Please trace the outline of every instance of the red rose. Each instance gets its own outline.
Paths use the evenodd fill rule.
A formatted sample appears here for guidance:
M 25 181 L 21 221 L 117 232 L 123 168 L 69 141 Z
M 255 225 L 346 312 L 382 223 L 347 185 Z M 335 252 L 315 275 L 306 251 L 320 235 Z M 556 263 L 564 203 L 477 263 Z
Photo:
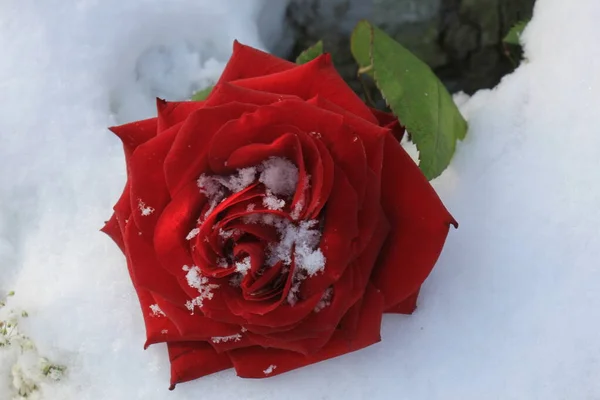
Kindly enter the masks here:
M 133 284 L 139 297 L 147 329 L 147 345 L 166 341 L 172 366 L 172 385 L 234 366 L 238 376 L 256 378 L 271 376 L 363 348 L 379 341 L 382 312 L 412 313 L 421 284 L 430 272 L 442 248 L 450 225 L 455 223 L 427 181 L 394 136 L 400 126 L 386 114 L 370 111 L 341 79 L 327 54 L 300 66 L 236 43 L 232 57 L 209 98 L 201 102 L 158 102 L 158 117 L 111 128 L 124 143 L 128 177 L 125 189 L 104 229 L 124 252 Z

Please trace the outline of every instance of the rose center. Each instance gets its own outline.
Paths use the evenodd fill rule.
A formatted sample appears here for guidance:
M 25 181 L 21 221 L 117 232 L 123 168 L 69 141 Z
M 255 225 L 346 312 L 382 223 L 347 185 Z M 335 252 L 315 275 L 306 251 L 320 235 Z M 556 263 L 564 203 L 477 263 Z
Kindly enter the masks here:
M 213 260 L 204 272 L 216 277 L 229 277 L 231 285 L 241 288 L 245 298 L 251 300 L 263 300 L 283 294 L 291 305 L 298 301 L 300 282 L 324 270 L 326 260 L 319 246 L 321 239 L 321 225 L 318 219 L 298 220 L 307 201 L 309 176 L 304 175 L 302 183 L 299 168 L 287 158 L 272 157 L 255 166 L 242 168 L 227 176 L 203 174 L 198 180 L 198 186 L 207 199 L 195 229 L 187 236 L 193 235 L 204 260 Z

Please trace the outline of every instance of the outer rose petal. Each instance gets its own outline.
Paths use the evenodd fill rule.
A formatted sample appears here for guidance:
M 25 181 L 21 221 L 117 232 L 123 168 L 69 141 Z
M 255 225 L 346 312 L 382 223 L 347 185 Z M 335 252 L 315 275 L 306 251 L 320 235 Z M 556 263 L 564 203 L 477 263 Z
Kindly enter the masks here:
M 399 141 L 401 141 L 405 133 L 405 128 L 396 116 L 390 113 L 388 113 L 372 108 L 371 111 L 378 120 L 380 126 L 390 129 L 395 138 Z
M 233 53 L 224 70 L 216 86 L 221 83 L 241 79 L 257 77 L 271 74 L 295 68 L 298 66 L 293 63 L 251 47 L 242 44 L 235 40 L 233 46 Z
M 335 332 L 333 338 L 321 350 L 314 354 L 306 356 L 291 351 L 272 349 L 267 349 L 260 347 L 251 347 L 244 349 L 234 350 L 229 353 L 238 376 L 249 378 L 262 378 L 275 375 L 361 349 L 380 341 L 380 325 L 384 305 L 381 293 L 370 284 L 363 299 L 361 311 L 356 331 L 350 332 L 339 330 Z
M 164 314 L 160 308 L 154 308 L 159 305 L 150 292 L 141 288 L 136 288 L 146 329 L 146 341 L 144 345 L 144 349 L 153 344 L 177 339 L 180 334 L 174 324 Z
M 196 312 L 192 315 L 189 310 L 172 304 L 154 293 L 154 300 L 159 306 L 176 328 L 177 336 L 173 341 L 204 341 L 209 340 L 213 337 L 223 337 L 233 335 L 240 331 L 239 325 L 224 324 L 203 316 L 200 312 Z
M 412 314 L 417 306 L 417 301 L 419 293 L 419 289 L 397 305 L 393 307 L 386 310 L 387 313 Z
M 298 97 L 293 95 L 285 95 L 273 93 L 250 89 L 224 82 L 219 84 L 215 87 L 206 101 L 206 107 L 213 107 L 235 102 L 257 105 L 267 105 L 284 100 L 302 100 Z
M 373 170 L 377 177 L 377 186 L 379 186 L 380 173 L 382 168 L 383 152 L 383 146 L 387 132 L 388 126 L 382 127 L 373 123 L 360 118 L 335 104 L 319 96 L 315 97 L 306 102 L 315 105 L 322 109 L 342 115 L 344 118 L 344 123 L 352 128 L 355 134 L 359 136 L 364 145 L 369 167 Z
M 126 156 L 129 157 L 137 147 L 156 136 L 157 132 L 157 119 L 154 118 L 138 121 L 137 121 L 118 126 L 110 127 L 109 130 L 110 130 L 121 139 L 125 150 Z
M 158 133 L 161 133 L 167 129 L 183 121 L 194 111 L 204 106 L 204 102 L 196 101 L 174 102 L 169 102 L 157 98 L 157 111 L 158 115 L 157 122 L 157 129 Z
M 178 332 L 170 321 L 160 312 L 154 308 L 157 304 L 150 291 L 138 286 L 134 284 L 134 288 L 138 297 L 139 302 L 144 320 L 146 331 L 146 341 L 145 348 L 152 343 L 169 340 L 177 336 Z M 125 250 L 128 271 L 132 282 L 135 282 L 131 258 Z M 126 250 L 126 245 L 124 244 Z
M 254 78 L 231 81 L 236 85 L 252 89 L 281 94 L 295 95 L 307 100 L 315 96 L 319 95 L 334 103 L 350 112 L 371 122 L 376 123 L 378 122 L 369 109 L 344 81 L 338 73 L 333 65 L 329 54 L 325 54 L 307 63 L 286 71 L 264 76 L 258 76 Z
M 127 181 L 125 185 L 124 189 L 120 197 L 117 202 L 113 208 L 115 212 L 116 217 L 120 227 L 122 236 L 124 237 L 125 227 L 131 217 L 130 187 L 129 181 Z
M 167 299 L 177 304 L 185 304 L 188 298 L 177 281 L 175 277 L 170 274 L 159 264 L 154 250 L 151 245 L 151 241 L 146 240 L 140 235 L 133 223 L 129 223 L 126 227 L 124 239 L 127 255 L 129 256 L 131 277 L 133 283 L 136 288 L 140 287 L 160 294 Z
M 380 255 L 380 260 L 373 273 L 372 281 L 384 294 L 386 310 L 391 310 L 410 296 L 415 294 L 432 269 L 441 251 L 451 224 L 457 224 L 448 212 L 431 186 L 416 165 L 392 135 L 387 136 L 384 151 L 384 164 L 382 172 L 382 205 L 392 228 L 391 233 Z
M 163 209 L 170 199 L 163 171 L 164 160 L 174 141 L 178 131 L 178 127 L 172 127 L 167 131 L 138 147 L 132 155 L 128 163 L 129 177 L 132 215 L 136 225 L 148 241 L 152 238 L 155 225 Z
M 122 252 L 126 251 L 125 250 L 123 239 L 123 236 L 121 232 L 119 224 L 117 220 L 117 216 L 114 212 L 109 221 L 106 221 L 104 227 L 100 230 L 108 235 L 117 245 Z
M 227 353 L 221 354 L 217 353 L 207 342 L 182 342 L 180 343 L 168 343 L 169 356 L 171 363 L 171 385 L 169 390 L 173 390 L 176 384 L 196 379 L 231 367 L 232 365 Z

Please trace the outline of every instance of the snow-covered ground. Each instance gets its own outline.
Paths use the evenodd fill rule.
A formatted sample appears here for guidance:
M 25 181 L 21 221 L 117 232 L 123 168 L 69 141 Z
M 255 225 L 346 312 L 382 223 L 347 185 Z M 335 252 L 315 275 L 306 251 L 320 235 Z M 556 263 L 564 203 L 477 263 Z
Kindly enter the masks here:
M 216 78 L 228 56 L 233 38 L 254 46 L 272 48 L 280 34 L 284 2 L 277 0 L 181 0 L 168 2 L 157 0 L 4 0 L 0 2 L 0 272 L 0 298 L 14 290 L 5 309 L 28 310 L 29 318 L 22 318 L 19 329 L 35 343 L 39 354 L 69 369 L 60 383 L 41 377 L 39 395 L 45 400 L 216 399 L 493 399 L 600 400 L 600 136 L 597 129 L 600 101 L 599 1 L 538 0 L 533 21 L 524 34 L 527 62 L 492 91 L 481 91 L 470 99 L 459 98 L 471 128 L 467 138 L 459 147 L 451 168 L 433 184 L 462 226 L 452 233 L 437 267 L 423 289 L 418 311 L 412 316 L 386 316 L 382 330 L 383 342 L 368 349 L 266 380 L 241 380 L 230 370 L 178 386 L 174 393 L 167 392 L 169 370 L 165 348 L 159 345 L 143 351 L 143 323 L 120 251 L 99 231 L 123 185 L 124 173 L 121 145 L 105 126 L 153 114 L 153 97 L 182 98 Z M 10 367 L 31 362 L 16 349 L 0 348 L 0 400 L 13 399 Z

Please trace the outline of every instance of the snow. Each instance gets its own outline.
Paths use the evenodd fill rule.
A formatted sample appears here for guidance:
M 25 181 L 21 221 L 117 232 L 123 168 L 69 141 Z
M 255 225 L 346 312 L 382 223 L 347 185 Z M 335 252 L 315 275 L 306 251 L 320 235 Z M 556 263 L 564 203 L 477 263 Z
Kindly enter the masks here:
M 241 334 L 233 334 L 235 335 L 224 336 L 212 337 L 211 340 L 214 343 L 219 343 L 223 342 L 224 343 L 232 341 L 236 342 L 240 341 L 242 337 Z
M 273 194 L 270 190 L 267 190 L 264 197 L 263 198 L 263 205 L 266 209 L 273 210 L 281 210 L 285 207 L 286 203 L 284 199 L 280 199 L 274 195 Z
M 279 242 L 269 244 L 266 264 L 272 266 L 282 261 L 285 265 L 290 265 L 293 259 L 297 270 L 305 272 L 311 277 L 325 268 L 326 260 L 319 246 L 321 237 L 321 233 L 318 228 L 319 221 L 315 220 L 302 221 L 298 224 L 291 223 L 289 220 L 269 214 L 259 214 L 258 221 L 266 225 L 272 225 L 277 229 L 279 236 Z
M 263 371 L 265 375 L 269 375 L 269 374 L 273 373 L 273 372 L 277 367 L 278 366 L 272 364 Z
M 154 208 L 147 206 L 140 198 L 138 201 L 138 207 L 140 212 L 142 216 L 148 216 L 152 214 L 155 210 Z
M 600 105 L 600 49 L 596 44 L 600 6 L 596 0 L 538 0 L 533 21 L 523 35 L 527 61 L 493 90 L 459 98 L 471 126 L 450 167 L 433 185 L 462 226 L 451 234 L 437 267 L 423 288 L 418 310 L 413 316 L 385 316 L 382 331 L 383 342 L 365 350 L 265 380 L 240 380 L 229 370 L 176 387 L 176 399 L 214 398 L 227 399 L 315 398 L 334 399 L 600 399 L 600 289 L 600 206 L 600 137 L 597 133 L 597 110 Z M 0 3 L 0 87 L 4 99 L 0 123 L 0 299 L 14 289 L 5 309 L 26 310 L 30 316 L 19 321 L 19 331 L 35 343 L 36 355 L 68 368 L 58 383 L 37 376 L 41 397 L 46 400 L 163 399 L 168 395 L 169 368 L 165 346 L 157 345 L 143 352 L 144 334 L 142 315 L 128 277 L 124 257 L 107 237 L 98 232 L 125 183 L 124 159 L 119 141 L 104 128 L 117 123 L 153 115 L 155 94 L 173 99 L 188 97 L 194 89 L 216 79 L 235 38 L 250 45 L 274 48 L 285 6 L 282 1 L 134 0 L 49 0 L 42 2 L 8 0 Z M 12 365 L 32 367 L 31 354 L 4 348 L 0 350 L 0 400 L 13 399 Z
M 328 288 L 323 294 L 322 298 L 320 300 L 317 304 L 314 309 L 314 312 L 317 313 L 321 311 L 325 308 L 331 305 L 331 302 L 333 294 L 333 288 Z
M 200 228 L 193 228 L 188 234 L 186 237 L 186 240 L 191 240 L 196 237 L 199 233 L 200 232 Z
M 155 317 L 157 317 L 166 316 L 166 315 L 162 310 L 158 304 L 152 304 L 154 305 L 150 305 L 151 315 Z
M 209 176 L 203 173 L 198 180 L 198 185 L 202 193 L 205 193 L 209 199 L 222 198 L 224 195 L 223 191 L 226 189 L 231 192 L 236 193 L 245 189 L 255 181 L 256 173 L 256 167 L 249 167 L 237 170 L 235 173 L 225 177 L 221 176 Z
M 211 284 L 208 278 L 202 275 L 200 269 L 196 266 L 189 266 L 185 265 L 181 268 L 188 273 L 185 277 L 189 286 L 197 290 L 199 295 L 190 301 L 186 302 L 185 306 L 190 310 L 191 314 L 194 314 L 195 307 L 202 308 L 204 304 L 204 300 L 211 300 L 214 295 L 213 290 L 218 289 L 219 285 L 215 284 Z
M 259 179 L 260 182 L 264 184 L 268 191 L 276 195 L 289 196 L 293 195 L 295 193 L 299 174 L 298 168 L 289 160 L 279 157 L 272 157 L 262 162 L 262 170 Z
M 240 261 L 235 263 L 236 271 L 242 275 L 246 275 L 251 268 L 251 258 L 249 257 L 245 257 L 244 259 Z
M 290 161 L 284 158 L 278 157 L 271 157 L 263 162 L 259 165 L 239 169 L 227 176 L 211 175 L 203 174 L 197 179 L 197 184 L 201 191 L 208 199 L 211 207 L 205 216 L 209 214 L 219 202 L 228 197 L 228 193 L 236 193 L 245 189 L 255 182 L 257 173 L 261 172 L 257 180 L 265 186 L 265 195 L 263 199 L 263 205 L 270 210 L 282 210 L 286 204 L 285 200 L 278 198 L 278 195 L 290 197 L 295 193 L 299 174 L 298 168 Z M 142 208 L 142 203 L 140 205 L 143 215 L 149 215 L 153 210 L 146 214 Z

